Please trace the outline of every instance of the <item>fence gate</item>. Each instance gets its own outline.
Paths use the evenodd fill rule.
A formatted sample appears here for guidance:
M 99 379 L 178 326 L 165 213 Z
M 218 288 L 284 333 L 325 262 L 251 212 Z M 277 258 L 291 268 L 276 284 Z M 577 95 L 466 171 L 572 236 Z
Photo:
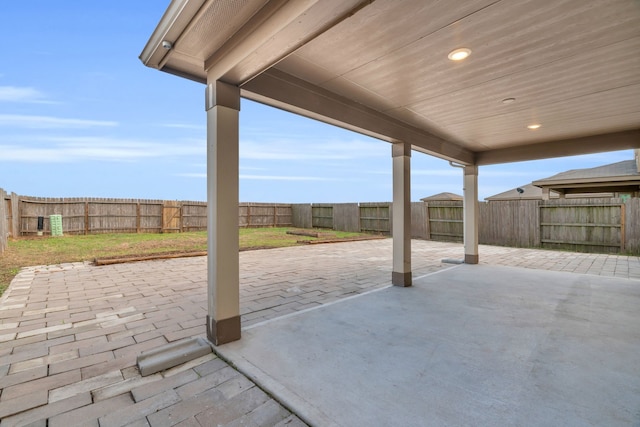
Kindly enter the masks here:
M 366 232 L 385 233 L 390 233 L 391 229 L 391 204 L 387 203 L 380 204 L 372 203 L 360 203 L 360 223 L 361 231 Z
M 312 207 L 312 227 L 322 228 L 326 228 L 333 229 L 333 205 L 323 204 L 313 204 Z
M 428 215 L 428 227 L 430 235 L 430 240 L 453 242 L 463 242 L 463 202 L 459 201 L 431 201 L 427 203 Z
M 617 253 L 624 251 L 625 219 L 625 206 L 621 204 L 593 203 L 577 201 L 571 203 L 567 201 L 562 202 L 550 201 L 540 203 L 540 240 L 542 248 L 568 250 L 572 251 L 594 253 Z
M 182 228 L 181 219 L 182 218 L 181 211 L 181 203 L 177 201 L 165 201 L 163 205 L 162 216 L 162 233 L 181 232 Z

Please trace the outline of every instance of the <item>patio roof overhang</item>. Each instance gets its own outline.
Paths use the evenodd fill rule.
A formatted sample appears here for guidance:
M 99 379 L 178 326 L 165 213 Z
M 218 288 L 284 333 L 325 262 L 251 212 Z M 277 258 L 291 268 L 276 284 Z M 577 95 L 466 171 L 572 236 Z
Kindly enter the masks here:
M 252 0 L 241 2 L 226 0 L 173 0 L 140 57 L 145 65 L 196 81 L 219 80 L 241 88 L 241 96 L 389 141 L 409 141 L 415 150 L 465 164 L 489 164 L 635 148 L 640 146 L 640 4 L 627 0 L 587 2 L 581 0 L 509 2 L 490 0 L 440 2 L 423 0 L 296 0 Z M 468 59 L 458 62 L 448 60 L 447 53 L 461 46 L 472 50 Z M 541 123 L 539 130 L 528 130 L 528 124 Z
M 240 96 L 392 142 L 393 199 L 392 210 L 393 259 L 391 283 L 400 286 L 412 286 L 411 251 L 410 157 L 412 149 L 458 163 L 463 166 L 464 208 L 464 262 L 478 264 L 478 165 L 638 148 L 640 141 L 640 4 L 627 0 L 588 2 L 581 0 L 532 0 L 512 2 L 495 0 L 242 0 L 173 0 L 140 56 L 144 65 L 206 84 L 207 140 L 208 255 L 209 312 L 206 331 L 211 341 L 218 344 L 240 339 L 238 244 L 237 232 L 239 116 Z M 449 60 L 450 53 L 463 47 L 472 54 L 463 61 Z M 540 126 L 535 131 L 526 128 L 533 123 Z

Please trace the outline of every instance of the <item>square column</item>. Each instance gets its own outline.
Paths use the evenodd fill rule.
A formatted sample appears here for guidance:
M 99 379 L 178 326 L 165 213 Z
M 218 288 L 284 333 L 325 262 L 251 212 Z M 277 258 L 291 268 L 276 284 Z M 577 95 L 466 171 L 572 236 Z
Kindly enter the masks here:
M 411 211 L 410 188 L 410 167 L 411 147 L 409 143 L 398 142 L 392 144 L 393 178 L 392 230 L 393 249 L 392 285 L 407 287 L 412 285 L 411 256 Z
M 543 187 L 542 190 L 542 200 L 549 200 L 550 198 L 550 189 L 547 187 Z
M 207 136 L 207 188 L 208 296 L 207 337 L 215 346 L 237 340 L 241 338 L 241 326 L 239 302 L 239 227 L 238 216 L 239 194 L 239 126 L 240 92 L 239 88 L 219 81 L 209 82 L 206 88 Z
M 463 203 L 464 219 L 464 251 L 465 255 L 464 260 L 466 264 L 478 264 L 479 260 L 478 247 L 478 213 L 479 209 L 478 202 L 478 166 L 464 166 L 464 173 Z

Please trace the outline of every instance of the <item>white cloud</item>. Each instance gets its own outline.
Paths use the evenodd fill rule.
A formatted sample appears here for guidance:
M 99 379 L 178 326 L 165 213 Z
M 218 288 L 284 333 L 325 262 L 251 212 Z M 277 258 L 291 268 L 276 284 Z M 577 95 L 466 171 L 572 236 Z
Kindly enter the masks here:
M 49 116 L 19 115 L 13 114 L 0 114 L 0 126 L 11 127 L 35 129 L 50 129 L 54 128 L 67 129 L 88 128 L 95 127 L 113 127 L 118 126 L 118 122 L 110 121 L 90 120 L 61 118 Z
M 288 181 L 334 181 L 334 178 L 330 178 L 309 176 L 288 176 L 260 175 L 253 175 L 239 174 L 240 179 L 251 180 L 265 180 Z
M 30 87 L 2 86 L 0 86 L 0 102 L 44 102 L 45 95 L 37 89 Z
M 541 170 L 521 170 L 516 166 L 514 166 L 514 169 L 508 170 L 483 170 L 481 167 L 478 174 L 479 177 L 503 177 L 507 178 L 512 177 L 530 177 L 533 175 L 537 175 L 554 174 L 558 172 L 556 172 Z M 517 168 L 519 170 L 514 170 Z
M 40 142 L 45 141 L 46 145 L 41 144 L 28 146 L 18 145 L 0 145 L 0 162 L 56 163 L 69 162 L 76 162 L 86 160 L 97 160 L 123 162 L 147 158 L 161 158 L 196 155 L 202 155 L 204 147 L 189 141 L 182 141 L 170 144 L 96 137 L 75 137 L 61 138 L 36 138 Z
M 197 130 L 202 131 L 206 131 L 206 126 L 204 125 L 184 124 L 180 123 L 164 123 L 159 125 L 162 127 L 173 128 L 182 129 Z
M 532 171 L 523 171 L 516 167 L 510 170 L 486 170 L 481 167 L 479 171 L 479 177 L 528 177 L 532 175 Z M 462 178 L 463 174 L 462 169 L 453 167 L 449 169 L 413 170 L 412 168 L 411 174 L 418 176 L 437 176 L 458 177 Z M 536 171 L 536 173 L 545 173 L 544 171 L 540 172 Z M 554 171 L 549 173 L 555 173 Z
M 365 157 L 379 156 L 384 149 L 389 150 L 384 142 L 371 142 L 359 140 L 347 141 L 311 141 L 303 139 L 299 140 L 284 140 L 263 142 L 247 141 L 240 141 L 240 158 L 245 159 L 272 160 L 347 160 Z M 310 134 L 310 138 L 315 137 Z
M 178 176 L 190 178 L 206 178 L 208 174 L 204 173 L 177 173 L 173 175 L 176 176 Z
M 452 168 L 448 169 L 435 169 L 419 170 L 411 169 L 411 175 L 420 176 L 437 176 L 458 177 L 462 177 L 463 171 L 459 168 Z
M 242 180 L 255 180 L 278 181 L 333 181 L 336 179 L 330 178 L 319 177 L 309 176 L 295 176 L 273 175 L 254 175 L 240 174 L 239 177 Z M 206 178 L 207 176 L 206 172 L 204 173 L 179 173 L 174 176 L 179 176 L 191 178 Z

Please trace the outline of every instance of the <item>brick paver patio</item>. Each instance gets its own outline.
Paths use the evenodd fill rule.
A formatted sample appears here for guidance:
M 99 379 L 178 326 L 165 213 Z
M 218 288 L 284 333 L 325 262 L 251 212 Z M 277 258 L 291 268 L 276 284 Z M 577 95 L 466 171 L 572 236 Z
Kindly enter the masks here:
M 0 426 L 32 425 L 49 426 L 95 425 L 106 426 L 157 426 L 262 425 L 297 426 L 305 424 L 228 364 L 211 354 L 163 372 L 142 378 L 135 365 L 137 355 L 142 351 L 188 337 L 205 335 L 206 307 L 206 258 L 201 257 L 123 264 L 98 267 L 85 263 L 25 268 L 19 273 L 0 301 Z M 390 285 L 391 272 L 391 239 L 243 252 L 240 256 L 241 276 L 241 313 L 244 327 Z M 640 279 L 640 259 L 635 257 L 480 246 L 481 263 Z M 415 278 L 451 266 L 440 261 L 444 258 L 462 259 L 462 245 L 413 240 L 413 269 Z

